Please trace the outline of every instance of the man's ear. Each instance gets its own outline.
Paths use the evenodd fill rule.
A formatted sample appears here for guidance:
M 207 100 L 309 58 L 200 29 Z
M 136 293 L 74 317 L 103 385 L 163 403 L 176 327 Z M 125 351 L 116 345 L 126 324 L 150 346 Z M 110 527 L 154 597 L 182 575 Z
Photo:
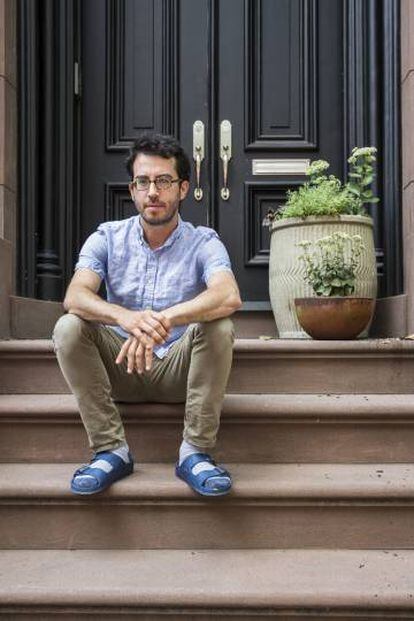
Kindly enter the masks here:
M 134 200 L 133 189 L 134 187 L 132 183 L 130 182 L 128 185 L 128 189 L 131 197 L 134 202 Z
M 183 180 L 180 184 L 180 199 L 183 200 L 187 196 L 190 186 L 190 185 L 189 181 L 185 180 Z

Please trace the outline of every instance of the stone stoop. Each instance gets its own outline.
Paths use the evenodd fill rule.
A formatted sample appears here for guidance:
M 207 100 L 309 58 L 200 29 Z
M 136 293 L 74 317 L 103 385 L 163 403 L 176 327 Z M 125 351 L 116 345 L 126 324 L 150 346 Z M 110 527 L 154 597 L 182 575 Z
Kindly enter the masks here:
M 414 341 L 401 339 L 372 339 L 352 341 L 338 341 L 237 339 L 235 343 L 232 369 L 227 392 L 231 394 L 272 394 L 276 393 L 295 394 L 318 394 L 322 393 L 351 394 L 414 394 Z M 52 341 L 47 340 L 27 341 L 12 341 L 0 341 L 0 394 L 64 394 L 70 392 L 61 374 L 54 354 Z
M 336 621 L 395 619 L 413 619 L 412 577 L 414 573 L 414 551 L 410 550 L 142 550 L 34 551 L 18 550 L 1 552 L 0 559 L 0 617 L 15 621 L 19 619 L 110 620 L 176 620 L 201 621 L 223 619 L 242 621 L 275 618 L 281 621 L 302 621 L 332 619 Z
M 182 430 L 184 404 L 119 404 L 136 462 L 134 473 L 99 496 L 82 498 L 70 494 L 69 482 L 75 467 L 90 457 L 74 399 L 59 372 L 51 341 L 0 341 L 0 619 L 63 619 L 148 620 L 165 619 L 255 621 L 268 617 L 284 620 L 333 619 L 337 621 L 414 618 L 414 342 L 396 339 L 332 342 L 237 339 L 233 367 L 223 409 L 221 430 L 215 458 L 229 467 L 235 483 L 231 494 L 221 499 L 201 498 L 174 476 L 174 465 Z
M 413 456 L 414 436 L 414 398 L 412 394 L 341 394 L 227 394 L 224 401 L 219 438 L 214 454 L 218 459 L 226 462 L 263 463 L 339 463 L 410 462 Z M 0 462 L 59 463 L 89 460 L 89 449 L 74 397 L 68 394 L 36 394 L 0 395 Z M 137 460 L 141 462 L 159 462 L 174 463 L 181 438 L 184 413 L 184 404 L 120 403 L 119 408 L 126 427 L 128 441 Z
M 373 549 L 414 548 L 414 464 L 231 464 L 234 488 L 228 496 L 215 499 L 199 497 L 175 476 L 172 464 L 137 463 L 133 474 L 115 485 L 98 497 L 79 498 L 69 492 L 69 482 L 77 464 L 0 464 L 0 549 L 159 549 L 320 548 Z

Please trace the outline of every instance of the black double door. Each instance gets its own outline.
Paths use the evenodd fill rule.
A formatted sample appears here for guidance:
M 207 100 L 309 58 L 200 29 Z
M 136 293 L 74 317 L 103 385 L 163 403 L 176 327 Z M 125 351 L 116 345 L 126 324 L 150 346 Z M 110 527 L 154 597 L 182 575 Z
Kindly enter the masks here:
M 257 308 L 268 299 L 268 272 L 269 234 L 261 224 L 266 212 L 284 202 L 286 191 L 304 181 L 303 160 L 323 158 L 331 162 L 333 173 L 341 175 L 344 167 L 343 2 L 339 0 L 88 0 L 81 3 L 82 43 L 82 128 L 81 239 L 85 238 L 102 221 L 127 217 L 135 213 L 129 198 L 124 160 L 131 140 L 146 129 L 176 135 L 193 161 L 192 189 L 181 210 L 185 220 L 215 228 L 228 249 L 244 301 Z M 194 158 L 194 124 L 202 121 L 204 129 L 204 157 L 199 171 L 203 200 L 195 199 L 196 164 Z M 222 137 L 231 147 L 231 157 L 228 163 L 228 197 L 222 194 L 224 183 L 224 162 L 222 158 L 221 130 L 223 120 L 228 132 Z

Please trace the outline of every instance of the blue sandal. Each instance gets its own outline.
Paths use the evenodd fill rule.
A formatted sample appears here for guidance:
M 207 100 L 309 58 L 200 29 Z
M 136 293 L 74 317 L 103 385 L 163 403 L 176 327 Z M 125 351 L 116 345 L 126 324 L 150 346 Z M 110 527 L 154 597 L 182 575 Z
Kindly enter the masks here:
M 134 465 L 132 455 L 128 452 L 129 462 L 125 463 L 121 457 L 114 453 L 107 451 L 103 451 L 95 454 L 90 463 L 83 466 L 76 470 L 71 481 L 71 491 L 76 494 L 87 495 L 94 494 L 103 491 L 113 483 L 127 476 L 133 472 Z
M 226 470 L 216 464 L 209 454 L 201 453 L 196 453 L 188 456 L 180 465 L 176 464 L 175 475 L 184 481 L 196 492 L 204 496 L 221 496 L 226 494 L 230 491 L 232 483 L 230 473 Z

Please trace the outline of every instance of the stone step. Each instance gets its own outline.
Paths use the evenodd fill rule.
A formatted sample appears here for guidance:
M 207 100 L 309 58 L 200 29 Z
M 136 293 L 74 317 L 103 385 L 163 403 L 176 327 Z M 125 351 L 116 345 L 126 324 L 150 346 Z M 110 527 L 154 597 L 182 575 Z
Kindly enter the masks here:
M 264 394 L 260 395 L 230 394 L 225 397 L 218 443 L 214 453 L 217 459 L 229 462 L 265 463 L 334 462 L 340 463 L 407 462 L 413 459 L 414 433 L 414 398 L 413 394 L 383 395 Z M 74 396 L 67 394 L 47 395 L 28 394 L 24 395 L 0 395 L 0 462 L 74 462 L 89 460 L 86 435 L 78 413 Z M 184 412 L 184 404 L 120 404 L 120 411 L 125 424 L 128 441 L 136 457 L 145 462 L 174 462 L 181 438 Z
M 414 550 L 331 550 L 321 549 L 243 550 L 141 550 L 127 551 L 113 550 L 57 551 L 51 550 L 33 551 L 25 550 L 0 552 L 0 616 L 8 619 L 75 620 L 79 619 L 117 621 L 123 619 L 204 621 L 215 619 L 254 621 L 265 618 L 295 621 L 331 619 L 336 621 L 394 619 L 414 619 Z
M 380 393 L 384 394 L 399 393 L 406 394 L 414 392 L 414 341 L 395 339 L 373 339 L 350 341 L 337 341 L 236 339 L 233 366 L 228 388 L 229 393 L 257 394 L 282 392 L 287 394 L 348 393 Z M 11 341 L 0 341 L 0 376 L 2 380 L 0 390 L 1 394 L 48 393 L 67 393 L 69 390 L 59 370 L 51 342 L 46 340 L 26 341 Z
M 102 494 L 90 497 L 78 497 L 69 491 L 69 482 L 77 464 L 0 464 L 0 549 L 134 549 L 309 548 L 414 548 L 414 464 L 244 464 L 232 464 L 230 468 L 234 481 L 233 491 L 227 497 L 207 498 L 199 496 L 174 475 L 173 464 L 153 464 L 137 463 L 132 475 L 112 486 Z

